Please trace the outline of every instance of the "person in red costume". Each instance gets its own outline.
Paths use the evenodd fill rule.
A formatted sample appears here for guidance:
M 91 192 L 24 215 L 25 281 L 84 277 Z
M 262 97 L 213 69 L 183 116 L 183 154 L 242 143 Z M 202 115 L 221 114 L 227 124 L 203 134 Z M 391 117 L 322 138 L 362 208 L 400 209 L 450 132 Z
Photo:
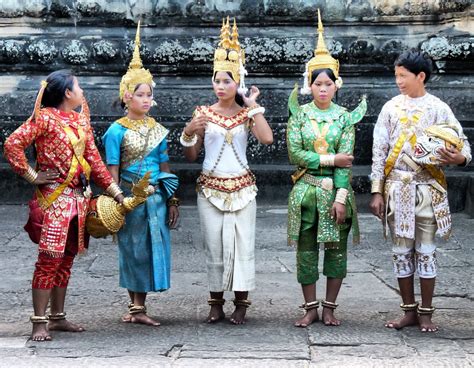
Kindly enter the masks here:
M 119 202 L 123 201 L 122 193 L 105 166 L 94 142 L 93 131 L 90 124 L 89 110 L 76 77 L 68 71 L 54 71 L 42 83 L 36 101 L 33 115 L 7 138 L 4 145 L 4 153 L 13 170 L 36 187 L 34 198 L 29 202 L 30 210 L 29 218 L 25 228 L 33 242 L 38 243 L 39 252 L 32 281 L 32 291 L 34 314 L 30 319 L 33 324 L 31 339 L 35 341 L 51 341 L 50 330 L 82 332 L 84 328 L 67 320 L 64 311 L 65 298 L 72 265 L 76 254 L 83 252 L 88 246 L 88 235 L 85 231 L 85 221 L 91 192 L 89 185 L 90 178 Z M 36 170 L 29 165 L 24 150 L 32 144 L 36 146 Z M 47 303 L 50 302 L 50 315 L 46 315 Z M 73 111 L 82 105 L 81 113 Z

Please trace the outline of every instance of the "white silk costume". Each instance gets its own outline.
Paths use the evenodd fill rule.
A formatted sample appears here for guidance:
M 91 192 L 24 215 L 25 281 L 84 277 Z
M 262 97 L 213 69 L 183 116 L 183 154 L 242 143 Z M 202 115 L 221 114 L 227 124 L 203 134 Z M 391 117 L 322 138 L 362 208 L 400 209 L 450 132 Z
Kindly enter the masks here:
M 436 278 L 436 261 L 434 240 L 435 234 L 447 239 L 451 232 L 451 219 L 448 202 L 445 176 L 438 165 L 420 166 L 412 160 L 417 137 L 421 137 L 428 126 L 448 124 L 456 128 L 464 144 L 461 152 L 466 159 L 466 166 L 471 160 L 471 152 L 469 144 L 462 131 L 462 127 L 447 104 L 427 92 L 423 97 L 411 98 L 405 95 L 398 95 L 384 105 L 374 128 L 372 164 L 372 193 L 382 193 L 385 199 L 387 224 L 390 229 L 394 245 L 393 249 L 394 271 L 399 278 L 412 276 L 416 268 L 421 278 Z

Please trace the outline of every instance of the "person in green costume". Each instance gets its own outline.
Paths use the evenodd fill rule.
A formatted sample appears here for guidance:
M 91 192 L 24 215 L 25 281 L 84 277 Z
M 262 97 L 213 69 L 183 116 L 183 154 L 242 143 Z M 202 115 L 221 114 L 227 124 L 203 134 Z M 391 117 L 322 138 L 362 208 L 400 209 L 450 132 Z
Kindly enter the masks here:
M 315 55 L 307 64 L 301 94 L 313 94 L 313 102 L 300 106 L 298 102 L 298 85 L 293 91 L 289 99 L 290 116 L 287 131 L 287 143 L 290 162 L 299 168 L 292 177 L 294 185 L 289 197 L 288 214 L 288 238 L 289 244 L 297 247 L 297 278 L 302 287 L 305 302 L 301 307 L 305 309 L 305 315 L 294 323 L 298 327 L 306 327 L 320 318 L 318 312 L 319 302 L 316 298 L 316 282 L 319 278 L 318 265 L 320 243 L 325 244 L 323 273 L 327 278 L 327 288 L 325 300 L 321 302 L 323 324 L 330 326 L 339 326 L 340 322 L 334 315 L 334 310 L 337 306 L 336 301 L 343 279 L 347 271 L 347 245 L 349 230 L 353 229 L 354 243 L 358 242 L 358 227 L 354 195 L 350 184 L 355 138 L 355 124 L 361 120 L 367 109 L 365 97 L 354 111 L 349 112 L 344 108 L 332 102 L 337 90 L 342 86 L 342 80 L 339 76 L 339 62 L 332 58 L 324 42 L 321 18 L 318 9 L 318 40 Z

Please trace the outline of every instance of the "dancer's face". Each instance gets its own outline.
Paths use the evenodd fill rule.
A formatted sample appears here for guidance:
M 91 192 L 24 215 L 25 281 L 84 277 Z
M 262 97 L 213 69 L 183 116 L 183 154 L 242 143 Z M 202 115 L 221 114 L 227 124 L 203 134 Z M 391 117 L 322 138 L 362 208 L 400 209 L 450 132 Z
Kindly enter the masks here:
M 152 105 L 153 99 L 153 92 L 151 86 L 147 84 L 141 84 L 137 88 L 126 102 L 128 106 L 128 110 L 138 115 L 143 115 L 147 113 L 150 109 Z
M 420 91 L 424 89 L 424 81 L 426 76 L 424 72 L 421 72 L 417 75 L 402 66 L 395 66 L 395 77 L 396 83 L 399 89 L 401 94 L 410 96 L 411 97 L 416 97 L 420 95 Z
M 320 107 L 327 108 L 330 104 L 336 92 L 337 88 L 334 81 L 331 79 L 329 77 L 325 72 L 321 72 L 316 78 L 312 84 L 311 87 L 313 98 L 317 106 Z
M 65 97 L 68 104 L 73 110 L 82 104 L 83 96 L 83 91 L 79 85 L 78 79 L 75 76 L 73 79 L 73 85 L 71 90 L 67 89 L 65 93 Z
M 231 77 L 227 72 L 216 72 L 213 82 L 213 88 L 216 95 L 219 100 L 224 100 L 235 99 L 237 91 L 238 85 Z

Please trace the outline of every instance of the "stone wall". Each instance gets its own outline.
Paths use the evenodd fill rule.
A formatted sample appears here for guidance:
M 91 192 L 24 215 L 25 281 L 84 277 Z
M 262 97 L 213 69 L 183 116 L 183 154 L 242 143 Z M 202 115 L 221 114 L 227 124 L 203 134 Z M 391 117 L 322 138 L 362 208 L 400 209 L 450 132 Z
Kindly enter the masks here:
M 137 19 L 142 19 L 142 59 L 154 75 L 157 83 L 155 98 L 159 104 L 151 113 L 171 129 L 170 152 L 173 163 L 184 163 L 177 139 L 179 130 L 189 118 L 196 105 L 210 103 L 214 100 L 210 80 L 213 52 L 218 40 L 221 18 L 227 15 L 236 16 L 239 25 L 240 41 L 247 55 L 248 83 L 258 85 L 262 91 L 261 103 L 267 108 L 267 117 L 275 131 L 276 141 L 271 147 L 263 147 L 252 141 L 248 151 L 251 163 L 266 170 L 271 167 L 276 181 L 280 172 L 289 170 L 284 138 L 287 118 L 287 98 L 295 82 L 301 83 L 304 64 L 311 56 L 315 43 L 316 8 L 321 8 L 325 29 L 326 41 L 334 57 L 340 60 L 344 85 L 338 94 L 338 103 L 353 109 L 363 94 L 368 95 L 369 109 L 367 117 L 357 126 L 356 165 L 370 165 L 373 123 L 384 102 L 398 93 L 393 78 L 393 61 L 400 52 L 413 47 L 427 51 L 436 62 L 436 71 L 429 84 L 430 91 L 447 102 L 463 125 L 470 140 L 474 142 L 473 98 L 474 66 L 474 27 L 472 21 L 474 7 L 469 0 L 462 1 L 424 0 L 413 1 L 403 0 L 365 1 L 357 0 L 62 0 L 1 0 L 0 6 L 0 148 L 6 136 L 30 114 L 40 80 L 52 71 L 63 68 L 72 69 L 78 76 L 91 106 L 92 118 L 100 146 L 100 136 L 110 122 L 123 113 L 112 106 L 118 95 L 118 84 L 130 60 Z

